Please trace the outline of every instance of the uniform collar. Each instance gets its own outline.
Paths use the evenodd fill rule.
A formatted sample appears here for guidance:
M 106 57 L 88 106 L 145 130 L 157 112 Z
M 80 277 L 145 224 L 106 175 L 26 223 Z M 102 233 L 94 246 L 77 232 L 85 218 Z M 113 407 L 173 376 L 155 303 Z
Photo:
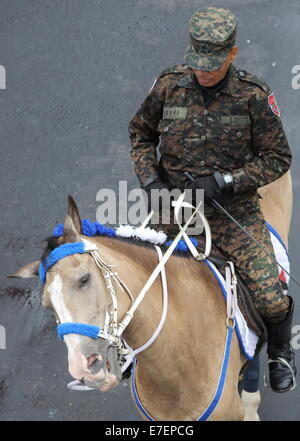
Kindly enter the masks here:
M 229 95 L 235 97 L 240 97 L 240 82 L 238 76 L 237 70 L 235 66 L 231 65 L 229 74 L 229 78 L 227 82 L 223 88 L 217 92 L 222 94 Z M 178 86 L 190 89 L 194 89 L 198 88 L 197 85 L 197 80 L 194 74 L 192 69 L 186 69 L 187 74 L 183 76 L 178 80 L 177 84 Z
M 190 89 L 194 89 L 196 88 L 195 77 L 193 73 L 192 69 L 188 69 L 186 74 L 181 77 L 177 82 L 178 87 L 182 87 Z
M 240 97 L 240 90 L 241 90 L 239 77 L 238 76 L 237 70 L 235 66 L 231 65 L 229 75 L 229 79 L 225 86 L 221 89 L 220 88 L 219 93 L 225 94 L 228 95 L 235 97 Z

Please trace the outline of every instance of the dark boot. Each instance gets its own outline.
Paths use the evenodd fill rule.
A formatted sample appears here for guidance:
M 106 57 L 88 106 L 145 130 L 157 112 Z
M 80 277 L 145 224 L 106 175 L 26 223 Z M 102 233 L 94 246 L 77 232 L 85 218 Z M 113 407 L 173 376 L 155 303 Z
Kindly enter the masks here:
M 268 365 L 269 363 L 270 381 L 271 389 L 275 392 L 282 393 L 294 389 L 296 386 L 295 375 L 296 377 L 296 369 L 294 361 L 294 353 L 290 342 L 291 338 L 291 331 L 294 307 L 294 303 L 291 297 L 289 297 L 290 301 L 290 308 L 284 320 L 278 323 L 265 322 L 268 333 L 268 347 L 267 351 L 269 356 Z

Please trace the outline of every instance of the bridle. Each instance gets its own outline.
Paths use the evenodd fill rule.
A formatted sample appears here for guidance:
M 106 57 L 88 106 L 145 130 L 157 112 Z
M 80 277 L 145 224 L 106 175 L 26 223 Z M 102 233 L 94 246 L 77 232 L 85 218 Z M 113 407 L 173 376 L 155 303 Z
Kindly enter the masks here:
M 134 300 L 130 290 L 120 278 L 117 272 L 112 271 L 111 266 L 104 261 L 100 255 L 97 245 L 88 239 L 82 238 L 81 240 L 84 246 L 85 252 L 91 256 L 102 273 L 106 286 L 107 290 L 110 295 L 112 307 L 110 313 L 106 308 L 105 315 L 105 319 L 103 328 L 93 325 L 78 323 L 63 323 L 58 325 L 57 330 L 59 337 L 63 340 L 64 335 L 77 333 L 78 334 L 88 336 L 92 338 L 101 338 L 107 341 L 111 345 L 117 347 L 121 353 L 124 346 L 121 339 L 121 334 L 118 325 L 118 304 L 117 297 L 113 282 L 117 283 L 120 288 L 128 295 L 132 304 Z
M 95 263 L 102 273 L 106 286 L 111 298 L 112 309 L 109 313 L 106 308 L 105 316 L 105 320 L 103 328 L 89 324 L 79 323 L 62 323 L 58 322 L 57 330 L 59 338 L 63 339 L 65 335 L 72 334 L 77 334 L 86 336 L 96 339 L 100 338 L 108 342 L 109 346 L 113 346 L 117 348 L 118 356 L 118 360 L 121 366 L 128 365 L 130 364 L 128 360 L 124 363 L 123 359 L 130 351 L 126 343 L 122 337 L 124 331 L 131 321 L 136 310 L 139 306 L 158 275 L 161 273 L 163 281 L 165 277 L 164 273 L 165 265 L 179 241 L 183 237 L 194 257 L 198 260 L 203 260 L 210 254 L 211 244 L 211 236 L 209 224 L 204 216 L 199 210 L 201 201 L 196 208 L 184 201 L 184 192 L 174 204 L 174 212 L 180 231 L 163 256 L 159 254 L 159 262 L 138 295 L 134 298 L 130 290 L 120 278 L 117 272 L 112 271 L 112 265 L 106 263 L 101 256 L 97 246 L 94 242 L 82 237 L 81 242 L 69 243 L 61 245 L 54 249 L 40 265 L 39 271 L 41 283 L 45 283 L 47 270 L 62 258 L 73 254 L 82 253 L 88 253 L 93 259 Z M 206 238 L 205 253 L 199 253 L 192 242 L 186 234 L 186 230 L 197 212 L 200 216 L 205 228 Z M 118 302 L 116 292 L 114 287 L 114 283 L 118 285 L 129 297 L 132 305 L 118 324 Z M 181 207 L 188 207 L 194 209 L 192 214 L 183 227 L 179 224 L 178 215 Z M 161 315 L 165 318 L 160 323 L 154 334 L 156 339 L 163 325 L 166 315 L 166 306 Z M 146 344 L 141 347 L 143 351 L 154 341 L 153 335 Z M 135 354 L 142 351 L 139 349 L 132 352 Z M 156 247 L 158 253 L 161 252 L 159 247 Z
M 210 228 L 204 214 L 199 211 L 201 202 L 195 207 L 184 201 L 185 194 L 183 192 L 177 201 L 173 202 L 175 218 L 180 231 L 163 256 L 160 247 L 155 246 L 159 257 L 159 262 L 136 298 L 134 299 L 129 289 L 119 277 L 117 273 L 112 271 L 111 266 L 103 260 L 95 243 L 83 238 L 78 243 L 62 245 L 52 251 L 45 261 L 40 264 L 40 280 L 45 283 L 47 269 L 61 258 L 71 254 L 80 253 L 89 253 L 101 271 L 112 300 L 113 307 L 110 313 L 106 310 L 104 328 L 87 324 L 75 323 L 59 323 L 57 328 L 59 337 L 63 339 L 66 334 L 78 334 L 88 336 L 95 339 L 102 339 L 108 342 L 108 345 L 116 347 L 118 352 L 118 360 L 123 373 L 133 360 L 132 385 L 135 401 L 145 415 L 149 417 L 147 411 L 143 408 L 136 391 L 134 380 L 134 370 L 136 362 L 136 355 L 150 346 L 158 336 L 165 322 L 168 303 L 165 265 L 181 238 L 183 237 L 191 253 L 196 260 L 200 261 L 204 260 L 209 256 L 212 242 Z M 161 273 L 163 292 L 163 307 L 161 319 L 158 326 L 152 336 L 143 346 L 134 350 L 130 348 L 122 338 L 122 334 L 131 321 L 137 308 L 157 277 Z M 205 420 L 213 413 L 221 398 L 224 389 L 229 361 L 232 338 L 235 327 L 235 314 L 237 305 L 236 296 L 236 281 L 234 275 L 233 265 L 229 265 L 233 275 L 231 279 L 231 271 L 227 271 L 228 278 L 227 291 L 226 337 L 221 368 L 214 396 L 211 401 L 198 420 Z M 197 212 L 200 216 L 205 229 L 206 240 L 204 253 L 199 253 L 193 243 L 186 234 L 186 230 Z M 127 293 L 131 300 L 131 306 L 119 323 L 117 322 L 118 310 L 118 303 L 113 281 Z M 193 208 L 194 211 L 183 227 L 178 220 L 179 211 L 181 207 Z M 83 385 L 81 381 L 76 380 L 68 384 L 69 389 L 86 390 L 93 389 Z M 144 220 L 143 227 L 148 223 Z M 62 247 L 65 247 L 62 254 Z

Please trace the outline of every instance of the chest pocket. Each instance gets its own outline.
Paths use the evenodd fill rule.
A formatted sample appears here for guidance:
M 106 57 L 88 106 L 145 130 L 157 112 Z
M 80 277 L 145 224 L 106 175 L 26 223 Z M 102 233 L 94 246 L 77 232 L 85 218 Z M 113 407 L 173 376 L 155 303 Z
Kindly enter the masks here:
M 182 119 L 161 119 L 160 121 L 157 129 L 161 136 L 166 137 L 166 136 L 179 135 L 183 134 L 186 126 L 186 121 Z
M 225 127 L 221 132 L 220 141 L 221 139 L 221 148 L 225 155 L 239 163 L 243 163 L 248 161 L 252 159 L 251 138 L 251 131 L 250 126 L 242 127 L 234 127 L 232 126 L 227 128 Z
M 233 140 L 237 142 L 241 142 L 250 140 L 251 138 L 251 134 L 250 127 L 232 127 L 233 126 L 226 128 L 226 127 L 221 130 L 221 139 L 228 140 Z
M 179 119 L 161 119 L 157 129 L 160 135 L 160 150 L 161 154 L 170 157 L 181 159 L 184 157 L 184 140 L 185 124 L 185 120 Z

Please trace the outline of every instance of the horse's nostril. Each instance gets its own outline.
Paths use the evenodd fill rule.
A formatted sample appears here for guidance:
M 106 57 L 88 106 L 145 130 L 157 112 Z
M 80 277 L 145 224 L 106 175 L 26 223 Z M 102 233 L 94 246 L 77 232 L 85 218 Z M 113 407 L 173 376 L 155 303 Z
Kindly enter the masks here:
M 103 365 L 103 361 L 101 356 L 99 355 L 94 355 L 96 354 L 89 356 L 87 359 L 88 364 L 88 368 L 91 372 L 91 373 L 95 374 L 100 371 Z
M 98 356 L 95 354 L 92 355 L 88 357 L 87 358 L 87 366 L 90 367 L 90 366 L 94 361 L 98 359 Z

